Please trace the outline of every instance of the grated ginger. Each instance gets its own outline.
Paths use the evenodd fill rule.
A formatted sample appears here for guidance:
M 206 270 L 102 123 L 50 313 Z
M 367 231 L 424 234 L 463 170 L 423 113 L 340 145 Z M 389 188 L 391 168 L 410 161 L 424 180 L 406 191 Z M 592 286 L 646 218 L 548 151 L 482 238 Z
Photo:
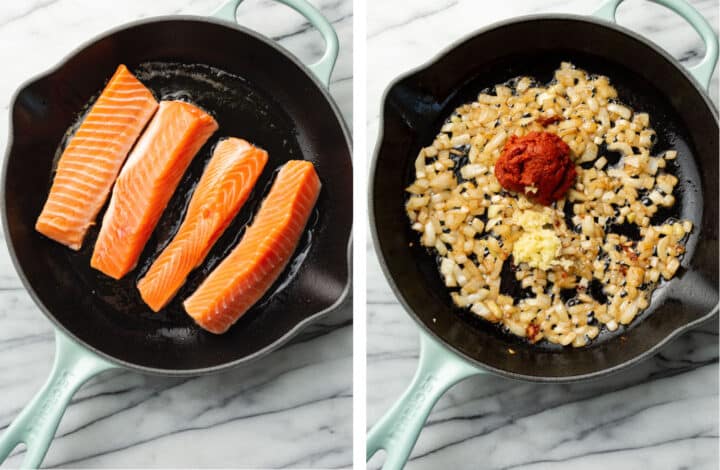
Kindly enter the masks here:
M 559 253 L 561 246 L 561 242 L 555 231 L 548 229 L 542 227 L 552 222 L 548 213 L 531 210 L 526 210 L 515 214 L 514 221 L 525 231 L 513 245 L 513 256 L 516 263 L 526 263 L 532 267 L 544 270 L 549 270 Z

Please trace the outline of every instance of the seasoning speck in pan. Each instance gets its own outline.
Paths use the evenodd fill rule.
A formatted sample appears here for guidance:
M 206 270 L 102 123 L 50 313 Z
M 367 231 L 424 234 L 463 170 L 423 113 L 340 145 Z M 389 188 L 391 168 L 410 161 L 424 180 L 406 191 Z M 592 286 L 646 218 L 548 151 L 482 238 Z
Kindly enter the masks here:
M 408 188 L 407 213 L 413 229 L 421 233 L 420 243 L 439 254 L 439 269 L 455 304 L 534 342 L 542 340 L 580 348 L 598 335 L 603 324 L 611 331 L 631 322 L 639 312 L 648 307 L 651 295 L 660 278 L 671 279 L 679 267 L 686 235 L 692 231 L 692 222 L 668 220 L 653 226 L 650 219 L 660 209 L 674 206 L 673 190 L 679 179 L 665 170 L 667 160 L 677 157 L 672 149 L 656 156 L 651 154 L 655 134 L 647 113 L 634 112 L 620 101 L 607 76 L 592 76 L 568 63 L 563 63 L 550 84 L 536 87 L 528 76 L 495 87 L 495 95 L 481 93 L 476 101 L 459 107 L 430 146 L 421 150 L 415 163 L 415 180 Z M 513 298 L 500 291 L 503 264 L 511 263 L 517 283 L 532 294 L 525 299 Z M 601 145 L 623 156 L 617 164 L 611 166 L 601 150 Z M 638 236 L 631 238 L 615 229 L 619 225 L 631 225 Z M 537 151 L 540 139 L 559 151 L 547 153 Z M 460 149 L 467 149 L 467 162 L 454 158 Z M 507 162 L 512 156 L 525 161 Z

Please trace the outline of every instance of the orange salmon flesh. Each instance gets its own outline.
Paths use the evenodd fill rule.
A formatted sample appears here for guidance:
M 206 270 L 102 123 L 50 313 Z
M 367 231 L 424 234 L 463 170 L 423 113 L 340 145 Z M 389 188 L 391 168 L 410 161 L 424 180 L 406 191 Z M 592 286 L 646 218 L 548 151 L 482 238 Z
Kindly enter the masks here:
M 185 218 L 173 239 L 157 258 L 137 286 L 143 300 L 156 312 L 163 308 L 175 295 L 185 281 L 189 273 L 201 264 L 214 244 L 240 210 L 250 194 L 268 159 L 267 152 L 241 139 L 229 138 L 218 143 L 191 198 Z
M 211 273 L 192 295 L 183 304 L 186 311 L 201 328 L 216 334 L 223 333 L 255 304 L 275 282 L 286 266 L 297 246 L 320 192 L 321 184 L 313 165 L 307 161 L 289 161 L 283 166 L 254 219 L 237 246 Z
M 120 279 L 134 268 L 144 247 L 193 157 L 217 129 L 218 125 L 214 118 L 201 109 L 191 104 L 178 101 L 162 101 L 156 114 L 132 151 L 118 177 L 104 218 L 91 260 L 92 267 L 115 279 Z
M 124 65 L 120 65 L 68 143 L 60 158 L 49 195 L 34 228 L 44 235 L 74 250 L 79 250 L 88 230 L 94 223 L 128 154 L 159 105 L 152 94 Z

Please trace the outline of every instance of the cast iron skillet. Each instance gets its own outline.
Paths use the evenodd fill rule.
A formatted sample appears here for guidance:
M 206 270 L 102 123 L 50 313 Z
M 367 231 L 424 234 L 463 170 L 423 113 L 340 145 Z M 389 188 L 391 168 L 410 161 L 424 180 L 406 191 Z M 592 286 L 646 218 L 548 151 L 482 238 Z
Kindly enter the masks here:
M 29 448 L 23 466 L 37 466 L 41 462 L 65 408 L 74 391 L 91 376 L 103 370 L 120 366 L 150 374 L 189 375 L 217 372 L 254 360 L 280 346 L 307 324 L 331 311 L 346 298 L 350 285 L 348 259 L 352 214 L 352 175 L 349 132 L 326 88 L 339 46 L 331 25 L 305 0 L 280 0 L 300 12 L 324 34 L 326 53 L 318 63 L 306 67 L 281 47 L 253 32 L 237 26 L 234 21 L 238 0 L 233 0 L 219 11 L 221 20 L 192 17 L 166 17 L 132 23 L 113 30 L 83 46 L 50 72 L 24 85 L 16 94 L 11 111 L 11 141 L 5 162 L 2 191 L 5 234 L 18 273 L 39 307 L 58 329 L 56 364 L 48 384 L 7 430 L 0 443 L 0 462 L 21 441 Z M 80 252 L 74 252 L 38 234 L 33 227 L 49 189 L 57 146 L 84 106 L 95 98 L 120 62 L 126 64 L 160 99 L 189 99 L 214 115 L 221 127 L 193 160 L 135 269 L 119 283 L 88 267 L 98 227 L 93 228 Z M 235 244 L 268 190 L 277 168 L 290 159 L 312 160 L 324 186 L 308 228 L 288 268 L 266 296 L 224 335 L 213 335 L 197 327 L 183 311 L 181 303 Z M 269 162 L 249 201 L 213 249 L 205 263 L 193 273 L 171 304 L 156 315 L 140 299 L 134 284 L 174 233 L 190 195 L 219 137 L 241 136 L 269 151 Z
M 521 18 L 493 25 L 458 43 L 425 66 L 398 79 L 387 90 L 382 110 L 383 123 L 371 175 L 369 199 L 372 231 L 383 270 L 399 300 L 422 330 L 420 367 L 410 388 L 394 407 L 371 430 L 368 439 L 368 459 L 381 447 L 387 451 L 384 469 L 403 466 L 435 401 L 456 381 L 486 370 L 511 378 L 542 382 L 567 382 L 601 377 L 629 366 L 653 354 L 671 338 L 718 313 L 718 279 L 718 114 L 699 84 L 667 53 L 639 36 L 608 21 L 568 15 L 547 15 Z M 405 188 L 413 179 L 413 163 L 419 149 L 431 142 L 444 121 L 458 105 L 474 100 L 480 90 L 520 75 L 530 75 L 546 83 L 564 59 L 590 72 L 609 76 L 622 99 L 638 110 L 648 111 L 659 138 L 654 150 L 677 149 L 679 154 L 674 172 L 680 178 L 675 212 L 658 215 L 658 223 L 673 215 L 691 220 L 695 228 L 688 241 L 681 272 L 654 293 L 650 307 L 627 328 L 603 334 L 588 347 L 576 349 L 529 344 L 454 306 L 438 272 L 435 257 L 417 243 L 417 233 L 411 230 L 404 212 Z M 707 50 L 705 59 L 692 73 L 706 87 L 717 60 L 717 40 L 707 22 L 682 0 L 657 0 L 686 17 L 703 36 Z M 597 15 L 611 21 L 620 0 L 612 0 Z

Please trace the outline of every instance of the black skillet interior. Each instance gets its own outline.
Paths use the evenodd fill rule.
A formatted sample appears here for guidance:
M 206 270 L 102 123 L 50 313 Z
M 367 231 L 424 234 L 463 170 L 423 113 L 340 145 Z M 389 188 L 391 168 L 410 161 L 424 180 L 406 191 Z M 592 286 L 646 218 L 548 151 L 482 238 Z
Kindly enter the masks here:
M 597 375 L 626 365 L 646 354 L 679 329 L 709 316 L 718 304 L 718 188 L 715 179 L 718 172 L 718 126 L 715 112 L 694 86 L 658 49 L 611 27 L 573 17 L 530 18 L 504 24 L 467 39 L 429 65 L 399 80 L 388 90 L 383 109 L 383 133 L 377 152 L 371 190 L 371 209 L 378 252 L 399 299 L 421 325 L 454 350 L 481 365 L 508 376 L 545 381 L 577 379 Z M 431 143 L 444 121 L 458 105 L 475 100 L 479 91 L 521 75 L 533 76 L 540 82 L 548 82 L 562 61 L 569 61 L 589 72 L 609 76 L 621 99 L 637 110 L 648 112 L 659 138 L 653 150 L 676 149 L 680 154 L 672 171 L 679 177 L 676 207 L 655 218 L 680 217 L 691 220 L 696 227 L 689 240 L 679 276 L 657 289 L 650 306 L 627 328 L 604 333 L 587 348 L 575 349 L 543 344 L 531 345 L 454 306 L 438 272 L 434 255 L 418 245 L 418 233 L 411 231 L 403 210 L 406 197 L 403 190 L 414 178 L 413 163 L 419 149 Z
M 12 148 L 9 154 L 4 192 L 10 246 L 29 287 L 51 318 L 88 346 L 130 366 L 163 373 L 219 368 L 242 360 L 273 346 L 304 321 L 336 303 L 346 290 L 349 277 L 346 255 L 352 220 L 352 175 L 349 140 L 341 118 L 319 86 L 287 55 L 252 34 L 225 25 L 188 18 L 137 23 L 113 33 L 84 48 L 51 74 L 28 85 L 18 94 L 12 114 L 13 127 Z M 89 267 L 89 260 L 99 227 L 92 228 L 80 252 L 75 253 L 32 230 L 51 183 L 54 156 L 65 133 L 87 104 L 96 96 L 119 63 L 125 63 L 160 99 L 190 100 L 210 112 L 220 124 L 219 130 L 195 157 L 145 249 L 137 268 L 118 283 Z M 216 336 L 199 329 L 183 311 L 181 302 L 236 243 L 270 185 L 277 168 L 290 159 L 312 160 L 324 185 L 316 209 L 293 260 L 271 291 L 224 335 Z M 270 159 L 249 200 L 199 269 L 193 272 L 175 299 L 156 315 L 141 301 L 134 284 L 175 231 L 190 196 L 219 137 L 240 136 L 268 150 Z

